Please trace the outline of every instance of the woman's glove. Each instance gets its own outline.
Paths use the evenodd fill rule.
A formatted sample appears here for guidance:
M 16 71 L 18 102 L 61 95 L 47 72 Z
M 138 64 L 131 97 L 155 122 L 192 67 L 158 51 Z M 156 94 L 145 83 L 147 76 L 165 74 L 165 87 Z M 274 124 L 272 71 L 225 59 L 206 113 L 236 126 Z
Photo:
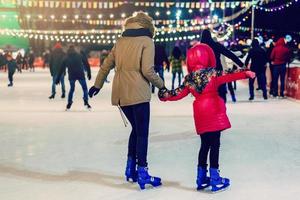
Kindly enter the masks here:
M 96 86 L 92 86 L 89 90 L 89 97 L 91 98 L 99 93 L 100 89 L 95 87 Z

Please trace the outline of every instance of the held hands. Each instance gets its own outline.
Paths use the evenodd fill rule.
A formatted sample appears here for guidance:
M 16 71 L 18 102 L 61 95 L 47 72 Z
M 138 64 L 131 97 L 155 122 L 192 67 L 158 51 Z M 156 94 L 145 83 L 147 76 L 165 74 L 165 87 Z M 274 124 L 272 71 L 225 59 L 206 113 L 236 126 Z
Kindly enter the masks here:
M 170 92 L 166 87 L 162 87 L 164 88 L 159 89 L 158 96 L 161 101 L 167 101 L 167 98 L 170 97 Z
M 256 74 L 254 72 L 250 71 L 246 71 L 246 75 L 247 77 L 252 79 L 256 77 Z
M 99 93 L 100 89 L 95 87 L 96 86 L 92 86 L 89 90 L 89 97 L 91 98 Z

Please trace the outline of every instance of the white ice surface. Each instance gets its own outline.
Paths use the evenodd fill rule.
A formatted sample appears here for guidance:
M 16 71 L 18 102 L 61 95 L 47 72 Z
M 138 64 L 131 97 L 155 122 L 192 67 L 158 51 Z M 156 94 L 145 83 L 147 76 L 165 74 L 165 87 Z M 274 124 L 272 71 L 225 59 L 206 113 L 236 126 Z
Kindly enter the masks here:
M 193 99 L 189 96 L 181 101 L 169 103 L 161 103 L 154 94 L 151 106 L 151 119 L 148 160 L 151 174 L 162 177 L 163 187 L 140 192 L 136 184 L 131 184 L 124 181 L 124 169 L 126 160 L 127 144 L 130 128 L 125 128 L 118 109 L 110 105 L 111 83 L 106 85 L 97 97 L 90 100 L 93 110 L 89 112 L 83 108 L 81 88 L 77 82 L 72 111 L 64 112 L 66 101 L 59 98 L 61 92 L 57 86 L 58 94 L 56 100 L 47 100 L 50 93 L 50 77 L 48 71 L 40 70 L 35 73 L 15 74 L 15 87 L 7 88 L 7 74 L 1 72 L 0 77 L 0 200 L 80 200 L 127 199 L 156 200 L 177 199 L 192 200 L 196 199 L 241 200 L 294 200 L 300 198 L 300 131 L 300 104 L 290 100 L 272 100 L 264 101 L 259 93 L 253 103 L 248 102 L 248 93 L 246 85 L 238 82 L 237 100 L 236 104 L 229 102 L 227 106 L 230 119 L 233 127 L 222 134 L 220 158 L 220 164 L 221 174 L 230 178 L 232 184 L 229 190 L 216 194 L 209 194 L 195 191 L 195 184 L 197 159 L 200 142 L 199 137 L 195 134 L 192 113 L 192 105 Z M 166 80 L 170 84 L 170 74 L 166 73 Z M 97 72 L 93 71 L 93 80 Z M 89 87 L 94 82 L 90 80 Z M 112 73 L 108 79 L 112 80 Z

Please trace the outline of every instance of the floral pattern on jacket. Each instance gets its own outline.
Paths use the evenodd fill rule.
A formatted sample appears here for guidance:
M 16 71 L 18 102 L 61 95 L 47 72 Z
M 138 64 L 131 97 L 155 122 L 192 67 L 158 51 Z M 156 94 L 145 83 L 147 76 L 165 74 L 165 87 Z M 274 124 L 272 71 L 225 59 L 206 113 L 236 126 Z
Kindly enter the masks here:
M 212 77 L 216 77 L 228 74 L 230 74 L 245 71 L 248 69 L 235 69 L 231 68 L 226 70 L 227 71 L 218 70 L 215 68 L 205 68 L 207 69 L 202 69 L 191 73 L 185 76 L 185 80 L 181 86 L 173 90 L 167 90 L 166 88 L 159 91 L 158 95 L 160 99 L 166 98 L 170 96 L 176 96 L 186 87 L 192 88 L 200 94 L 201 94 L 206 87 L 207 85 L 210 81 Z

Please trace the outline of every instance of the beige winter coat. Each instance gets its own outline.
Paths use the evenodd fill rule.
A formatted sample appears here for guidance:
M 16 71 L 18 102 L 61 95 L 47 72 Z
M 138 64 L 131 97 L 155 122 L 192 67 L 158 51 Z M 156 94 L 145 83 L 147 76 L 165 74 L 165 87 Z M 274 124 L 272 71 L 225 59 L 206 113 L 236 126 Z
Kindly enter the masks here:
M 146 36 L 141 36 L 137 37 L 121 37 L 114 46 L 98 72 L 94 86 L 101 89 L 108 74 L 113 67 L 115 71 L 112 88 L 112 104 L 123 106 L 133 105 L 150 101 L 151 97 L 150 82 L 156 87 L 161 88 L 164 86 L 164 81 L 154 72 L 154 43 L 152 39 Z M 127 25 L 126 29 L 137 29 L 142 28 L 139 24 L 135 23 Z

